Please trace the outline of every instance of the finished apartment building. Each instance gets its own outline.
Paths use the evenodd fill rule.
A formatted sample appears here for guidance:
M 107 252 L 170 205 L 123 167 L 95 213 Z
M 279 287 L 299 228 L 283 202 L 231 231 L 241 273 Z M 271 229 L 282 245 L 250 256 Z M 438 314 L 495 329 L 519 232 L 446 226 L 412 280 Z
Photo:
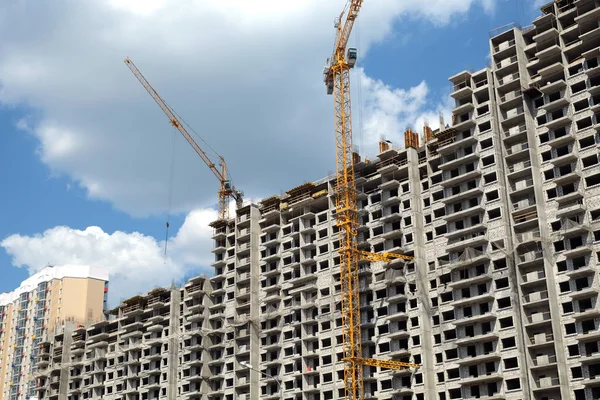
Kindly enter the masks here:
M 363 355 L 422 364 L 421 369 L 390 371 L 365 366 L 365 398 L 382 400 L 479 399 L 535 400 L 600 399 L 600 307 L 598 303 L 600 251 L 600 0 L 561 1 L 547 4 L 531 27 L 507 29 L 490 38 L 492 65 L 479 71 L 464 71 L 451 77 L 456 103 L 453 120 L 434 131 L 426 127 L 421 144 L 409 130 L 405 149 L 393 149 L 381 142 L 378 159 L 357 161 L 356 170 L 361 224 L 358 235 L 360 249 L 413 255 L 414 262 L 360 263 Z M 240 208 L 230 221 L 214 223 L 214 277 L 193 279 L 183 287 L 160 290 L 126 301 L 104 322 L 63 332 L 48 338 L 40 360 L 39 399 L 200 400 L 330 400 L 344 398 L 338 243 L 334 201 L 334 176 Z
M 0 400 L 21 400 L 28 399 L 35 395 L 35 376 L 37 369 L 36 365 L 40 352 L 40 345 L 47 334 L 66 322 L 86 324 L 102 319 L 108 284 L 108 273 L 102 268 L 78 265 L 66 265 L 64 266 L 47 266 L 28 278 L 13 292 L 0 294 Z

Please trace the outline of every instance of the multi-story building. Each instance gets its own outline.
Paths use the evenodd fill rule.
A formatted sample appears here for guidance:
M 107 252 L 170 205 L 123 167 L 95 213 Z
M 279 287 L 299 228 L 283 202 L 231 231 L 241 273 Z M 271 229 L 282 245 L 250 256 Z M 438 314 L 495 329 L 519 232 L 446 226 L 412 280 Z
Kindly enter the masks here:
M 357 162 L 356 171 L 361 224 L 358 234 L 359 248 L 376 252 L 387 251 L 414 256 L 414 262 L 360 263 L 362 334 L 364 355 L 422 364 L 421 369 L 393 371 L 365 367 L 365 399 L 421 400 L 448 399 L 583 400 L 600 398 L 600 318 L 598 273 L 600 252 L 600 0 L 562 1 L 542 6 L 542 15 L 528 28 L 510 27 L 490 38 L 492 65 L 479 71 L 464 71 L 451 77 L 455 105 L 452 122 L 434 131 L 426 127 L 421 145 L 409 130 L 405 148 L 393 149 L 382 141 L 377 159 Z M 99 398 L 120 399 L 326 400 L 343 398 L 343 376 L 338 243 L 334 201 L 335 179 L 328 177 L 239 209 L 232 220 L 214 224 L 215 275 L 206 281 L 201 277 L 182 288 L 165 291 L 155 308 L 149 295 L 120 307 L 114 319 L 54 339 L 54 348 L 71 349 L 67 364 L 48 366 L 59 370 L 57 390 L 71 400 Z M 160 332 L 160 347 L 153 346 Z M 177 373 L 176 389 L 170 380 Z
M 390 150 L 383 142 L 376 162 L 356 164 L 357 181 L 362 217 L 359 239 L 362 249 L 403 253 L 415 256 L 414 263 L 361 264 L 362 318 L 365 356 L 377 356 L 423 364 L 419 371 L 381 371 L 365 367 L 365 397 L 404 399 L 591 399 L 600 397 L 600 362 L 596 360 L 599 345 L 598 262 L 600 255 L 600 134 L 600 1 L 556 1 L 542 7 L 542 14 L 529 28 L 509 28 L 490 38 L 492 65 L 477 72 L 465 71 L 451 77 L 455 105 L 452 123 L 433 132 L 426 128 L 422 147 L 407 139 L 406 149 Z M 279 380 L 284 398 L 331 399 L 343 397 L 338 241 L 333 199 L 335 180 L 329 179 L 295 188 L 280 198 L 265 199 L 259 206 L 240 210 L 236 222 L 215 229 L 216 278 L 226 282 L 225 318 L 255 318 L 237 306 L 259 300 L 260 348 L 256 365 L 261 367 L 261 397 L 279 398 Z M 236 379 L 247 359 L 234 355 L 215 362 L 230 365 L 222 379 L 213 379 L 209 398 L 234 399 L 239 392 Z M 260 259 L 248 258 L 259 241 Z M 239 290 L 250 293 L 249 301 L 235 297 Z
M 86 325 L 65 324 L 41 341 L 37 365 L 37 399 L 69 399 L 73 400 L 102 398 L 107 400 L 162 399 L 199 399 L 208 389 L 208 348 L 213 349 L 212 357 L 219 358 L 218 350 L 226 340 L 224 326 L 216 326 L 210 331 L 204 328 L 209 308 L 219 308 L 210 306 L 211 285 L 202 277 L 192 278 L 183 288 L 156 289 L 143 296 L 136 296 L 125 301 L 118 307 L 107 312 L 107 318 L 99 322 Z M 243 332 L 239 332 L 238 339 L 243 337 Z
M 102 268 L 78 265 L 48 266 L 28 278 L 13 292 L 0 294 L 0 320 L 1 324 L 0 337 L 0 399 L 9 400 L 29 399 L 35 392 L 36 361 L 40 351 L 40 345 L 44 337 L 66 321 L 73 323 L 84 323 L 95 322 L 102 319 L 108 286 L 108 273 Z

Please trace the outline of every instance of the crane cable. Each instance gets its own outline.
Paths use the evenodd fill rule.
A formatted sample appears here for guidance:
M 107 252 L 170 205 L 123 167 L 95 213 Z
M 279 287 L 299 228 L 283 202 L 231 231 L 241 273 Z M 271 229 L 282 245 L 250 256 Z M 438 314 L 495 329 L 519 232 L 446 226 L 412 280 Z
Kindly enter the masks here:
M 176 137 L 176 129 L 177 128 L 173 127 L 171 161 L 169 178 L 168 209 L 167 213 L 166 230 L 165 237 L 164 260 L 165 265 L 167 261 L 168 240 L 169 238 L 169 232 L 171 212 L 172 202 L 173 185 L 174 169 L 175 159 Z
M 355 69 L 358 79 L 358 103 L 359 135 L 359 141 L 360 145 L 359 150 L 359 154 L 363 152 L 364 150 L 363 130 L 364 126 L 363 115 L 363 109 L 364 105 L 362 97 L 362 78 L 364 71 L 359 68 Z M 360 40 L 360 20 L 357 20 L 355 24 L 356 31 L 357 51 L 359 55 L 362 50 Z
M 198 139 L 204 143 L 206 147 L 212 151 L 214 155 L 220 160 L 216 163 L 212 160 L 213 164 L 218 165 L 222 164 L 223 157 L 207 142 L 177 113 L 170 105 L 163 100 L 169 109 L 177 118 L 182 124 L 186 126 L 188 130 L 192 132 Z M 230 172 L 230 166 L 228 166 L 227 173 L 227 178 L 230 182 L 234 180 L 231 178 L 232 174 Z

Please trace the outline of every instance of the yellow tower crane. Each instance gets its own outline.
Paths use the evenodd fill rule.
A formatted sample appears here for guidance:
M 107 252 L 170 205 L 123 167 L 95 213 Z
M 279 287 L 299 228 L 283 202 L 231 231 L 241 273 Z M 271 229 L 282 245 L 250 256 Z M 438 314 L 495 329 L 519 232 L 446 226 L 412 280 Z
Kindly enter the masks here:
M 177 117 L 175 112 L 171 108 L 159 95 L 142 74 L 132 61 L 127 57 L 124 61 L 128 67 L 168 117 L 172 125 L 177 128 L 180 132 L 217 178 L 220 182 L 219 199 L 218 220 L 225 220 L 229 218 L 228 212 L 229 210 L 229 201 L 230 197 L 235 199 L 238 209 L 243 204 L 243 192 L 236 189 L 228 178 L 226 163 L 223 157 L 219 155 L 221 167 L 220 171 L 210 159 L 189 133 Z
M 339 228 L 340 240 L 339 250 L 341 261 L 340 266 L 344 360 L 344 374 L 345 396 L 347 400 L 362 400 L 364 395 L 363 384 L 363 365 L 394 369 L 401 369 L 409 367 L 418 368 L 421 365 L 390 360 L 364 359 L 362 351 L 359 284 L 359 257 L 371 261 L 384 261 L 389 262 L 393 259 L 413 260 L 411 256 L 389 253 L 374 253 L 358 250 L 357 235 L 359 223 L 353 157 L 350 91 L 350 69 L 354 67 L 358 52 L 353 48 L 346 49 L 350 34 L 364 0 L 349 0 L 348 11 L 344 10 L 336 21 L 336 39 L 333 53 L 324 69 L 324 80 L 328 94 L 334 94 L 334 115 L 336 138 L 336 186 L 335 197 L 337 224 Z M 347 13 L 346 21 L 342 23 L 343 13 Z

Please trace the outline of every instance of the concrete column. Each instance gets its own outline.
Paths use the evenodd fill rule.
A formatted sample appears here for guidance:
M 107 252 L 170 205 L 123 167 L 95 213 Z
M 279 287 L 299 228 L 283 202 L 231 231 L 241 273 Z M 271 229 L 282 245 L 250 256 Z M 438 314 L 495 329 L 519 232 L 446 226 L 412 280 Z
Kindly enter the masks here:
M 169 365 L 168 379 L 167 398 L 169 400 L 176 400 L 177 398 L 178 380 L 179 342 L 184 340 L 180 336 L 180 315 L 181 293 L 179 289 L 173 286 L 171 289 L 170 297 L 171 305 L 170 310 L 169 333 L 168 361 Z
M 418 301 L 424 312 L 420 317 L 420 331 L 422 354 L 421 369 L 423 376 L 425 388 L 425 399 L 432 399 L 436 398 L 436 375 L 434 369 L 435 363 L 433 346 L 432 320 L 431 316 L 432 304 L 429 296 L 428 275 L 428 265 L 425 252 L 425 239 L 423 209 L 422 188 L 420 180 L 418 151 L 414 148 L 407 148 L 407 152 L 409 181 L 411 196 L 411 207 L 414 213 L 412 217 L 414 228 L 414 250 L 416 278 L 416 296 Z
M 260 362 L 260 325 L 259 321 L 260 303 L 260 275 L 261 275 L 259 262 L 260 254 L 259 246 L 260 240 L 260 225 L 259 227 L 260 212 L 256 206 L 252 205 L 250 209 L 250 244 L 251 248 L 250 285 L 250 322 L 248 326 L 250 337 L 250 364 L 256 368 L 250 370 L 250 400 L 260 400 L 261 375 L 259 371 L 261 367 Z
M 60 372 L 59 395 L 59 399 L 66 399 L 69 387 L 69 365 L 71 358 L 70 352 L 71 354 L 72 335 L 75 328 L 75 325 L 71 323 L 65 322 L 63 330 L 63 342 L 62 346 L 63 348 L 61 360 Z

